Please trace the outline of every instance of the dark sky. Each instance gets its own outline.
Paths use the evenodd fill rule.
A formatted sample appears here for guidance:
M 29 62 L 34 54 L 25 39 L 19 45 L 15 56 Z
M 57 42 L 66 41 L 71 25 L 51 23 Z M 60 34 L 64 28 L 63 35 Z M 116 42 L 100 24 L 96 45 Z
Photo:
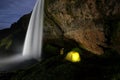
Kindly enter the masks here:
M 0 3 L 0 29 L 6 28 L 10 27 L 11 24 L 15 22 L 22 16 L 25 14 L 26 14 L 32 11 L 33 8 L 35 4 L 36 0 L 1 0 Z

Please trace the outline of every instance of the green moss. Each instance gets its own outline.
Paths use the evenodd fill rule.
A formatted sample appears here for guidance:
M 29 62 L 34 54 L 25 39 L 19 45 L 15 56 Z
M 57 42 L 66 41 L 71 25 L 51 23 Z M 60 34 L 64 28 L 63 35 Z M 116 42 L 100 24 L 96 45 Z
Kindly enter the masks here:
M 5 48 L 5 49 L 9 49 L 9 48 L 12 44 L 12 40 L 10 40 L 7 44 Z
M 47 58 L 53 56 L 59 55 L 59 48 L 56 47 L 48 44 L 44 46 L 43 51 L 44 54 L 43 55 L 44 58 Z
M 112 38 L 114 39 L 120 35 L 120 22 L 119 22 L 115 24 L 114 23 L 113 34 Z
M 3 48 L 8 49 L 12 44 L 12 38 L 11 40 L 12 36 L 11 35 L 5 38 L 0 41 L 0 47 L 5 47 Z
M 113 26 L 111 34 L 111 41 L 113 44 L 114 45 L 120 45 L 120 22 L 116 22 L 118 23 L 113 24 Z
M 114 74 L 112 79 L 110 80 L 120 80 L 120 73 L 116 74 Z
M 92 61 L 92 63 L 89 59 L 89 61 L 90 62 L 86 61 L 79 63 L 73 63 L 66 61 L 62 60 L 65 59 L 61 56 L 56 56 L 52 57 L 40 62 L 37 64 L 26 70 L 20 71 L 16 73 L 18 74 L 11 79 L 14 80 L 113 80 L 111 79 L 119 80 L 120 68 L 119 70 L 120 65 L 118 60 L 118 63 L 116 63 L 109 63 L 111 62 L 104 60 L 102 63 L 101 59 L 97 59 Z M 113 61 L 112 59 L 111 61 Z
M 55 47 L 51 45 L 46 45 L 45 48 L 45 52 L 48 53 L 54 53 L 58 51 L 58 48 Z
M 57 0 L 45 0 L 45 3 L 50 4 L 55 2 Z
M 73 48 L 72 51 L 75 51 L 81 53 L 83 52 L 78 48 Z

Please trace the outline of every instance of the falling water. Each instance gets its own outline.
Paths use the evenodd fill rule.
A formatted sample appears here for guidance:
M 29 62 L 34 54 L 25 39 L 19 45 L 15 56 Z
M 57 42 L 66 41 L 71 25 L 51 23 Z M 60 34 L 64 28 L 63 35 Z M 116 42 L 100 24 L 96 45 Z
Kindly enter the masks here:
M 43 28 L 43 20 L 44 6 L 44 0 L 38 0 L 37 3 L 36 3 L 32 13 L 28 27 L 28 29 L 26 35 L 25 41 L 23 49 L 23 54 L 22 52 L 23 56 L 28 56 L 32 58 L 39 59 L 41 57 L 42 43 Z
M 30 60 L 35 59 L 40 60 L 41 54 L 42 43 L 43 27 L 43 18 L 44 4 L 44 0 L 39 0 L 37 1 L 32 13 L 31 18 L 29 23 L 27 32 L 24 45 L 23 49 L 23 53 L 18 55 L 14 55 L 6 58 L 0 58 L 0 71 L 4 71 L 14 68 L 15 66 L 21 64 L 19 63 L 24 63 L 24 62 L 28 63 Z

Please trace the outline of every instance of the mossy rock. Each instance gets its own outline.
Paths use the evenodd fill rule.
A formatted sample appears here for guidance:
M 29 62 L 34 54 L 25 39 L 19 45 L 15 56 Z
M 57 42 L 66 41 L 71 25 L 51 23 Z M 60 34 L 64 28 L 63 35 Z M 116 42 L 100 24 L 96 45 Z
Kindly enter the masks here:
M 59 48 L 51 45 L 49 44 L 45 45 L 43 48 L 43 53 L 45 54 L 41 55 L 45 58 L 51 57 L 54 56 L 59 55 Z

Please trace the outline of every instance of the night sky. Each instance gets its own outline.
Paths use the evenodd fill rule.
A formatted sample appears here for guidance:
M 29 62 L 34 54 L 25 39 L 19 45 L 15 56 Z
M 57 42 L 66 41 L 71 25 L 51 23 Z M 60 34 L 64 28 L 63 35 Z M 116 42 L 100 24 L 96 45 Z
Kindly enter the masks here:
M 12 23 L 16 22 L 19 18 L 25 14 L 29 13 L 30 12 L 31 12 L 35 4 L 36 0 L 1 0 L 0 3 L 0 29 L 7 28 L 9 28 Z

